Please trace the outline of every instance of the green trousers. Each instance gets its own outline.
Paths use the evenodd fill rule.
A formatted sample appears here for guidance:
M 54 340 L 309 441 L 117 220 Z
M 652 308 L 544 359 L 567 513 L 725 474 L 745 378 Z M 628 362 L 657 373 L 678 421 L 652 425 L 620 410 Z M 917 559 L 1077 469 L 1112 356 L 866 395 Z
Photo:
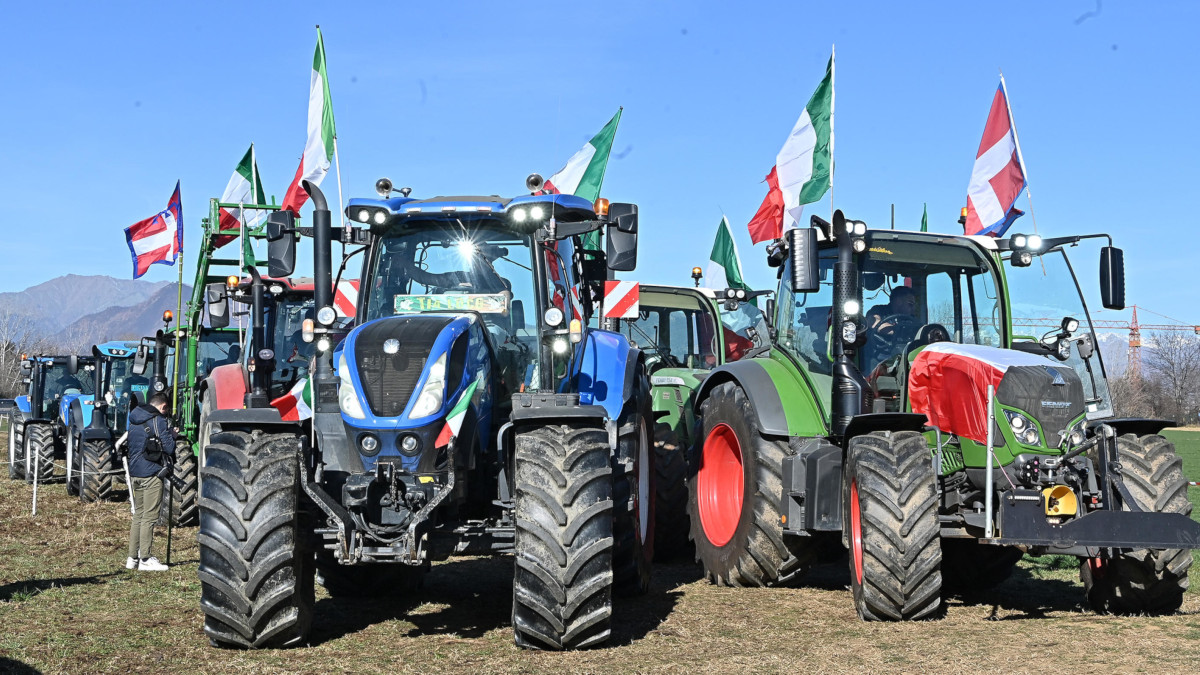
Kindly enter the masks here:
M 150 557 L 153 540 L 154 527 L 158 519 L 163 493 L 163 481 L 156 476 L 146 478 L 131 478 L 131 490 L 135 512 L 132 517 L 128 556 L 139 560 Z

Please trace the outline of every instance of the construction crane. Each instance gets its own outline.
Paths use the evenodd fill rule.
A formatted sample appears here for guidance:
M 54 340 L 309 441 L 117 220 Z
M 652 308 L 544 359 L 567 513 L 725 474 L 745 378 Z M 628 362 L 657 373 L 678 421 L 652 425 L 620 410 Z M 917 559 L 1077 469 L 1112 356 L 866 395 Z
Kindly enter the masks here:
M 1156 331 L 1189 331 L 1200 336 L 1200 325 L 1186 324 L 1167 316 L 1142 307 L 1143 311 L 1176 322 L 1172 324 L 1139 324 L 1137 316 L 1138 305 L 1131 305 L 1132 312 L 1130 321 L 1117 320 L 1093 319 L 1092 324 L 1097 329 L 1108 328 L 1128 331 L 1128 372 L 1132 377 L 1140 378 L 1140 349 L 1142 345 L 1141 330 Z M 1013 327 L 1043 327 L 1054 328 L 1060 326 L 1063 318 L 1038 317 L 1034 318 L 1023 318 L 1013 317 L 1012 322 Z

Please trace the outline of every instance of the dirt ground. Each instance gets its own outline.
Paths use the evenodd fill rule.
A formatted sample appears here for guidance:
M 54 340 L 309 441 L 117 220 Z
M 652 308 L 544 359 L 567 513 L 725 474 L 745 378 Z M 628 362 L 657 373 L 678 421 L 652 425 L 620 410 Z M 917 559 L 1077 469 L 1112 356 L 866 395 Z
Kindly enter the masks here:
M 1189 592 L 1182 613 L 1163 617 L 1099 617 L 1084 608 L 1073 559 L 1053 557 L 1023 560 L 1014 577 L 990 594 L 968 599 L 950 598 L 944 619 L 908 624 L 870 624 L 858 621 L 852 608 L 845 563 L 818 569 L 796 588 L 728 589 L 708 585 L 691 563 L 657 566 L 650 595 L 617 603 L 612 642 L 603 648 L 579 653 L 527 653 L 513 647 L 510 629 L 512 564 L 508 558 L 468 558 L 435 565 L 423 589 L 406 602 L 333 600 L 319 590 L 310 645 L 294 649 L 242 652 L 213 649 L 202 634 L 195 529 L 175 530 L 169 573 L 137 573 L 123 569 L 129 513 L 125 503 L 83 505 L 67 496 L 62 484 L 41 487 L 37 517 L 30 516 L 31 488 L 20 481 L 0 480 L 0 672 L 90 673 L 95 672 L 327 673 L 416 671 L 451 672 L 950 672 L 1200 672 L 1200 593 Z M 159 537 L 154 552 L 165 559 L 165 537 Z

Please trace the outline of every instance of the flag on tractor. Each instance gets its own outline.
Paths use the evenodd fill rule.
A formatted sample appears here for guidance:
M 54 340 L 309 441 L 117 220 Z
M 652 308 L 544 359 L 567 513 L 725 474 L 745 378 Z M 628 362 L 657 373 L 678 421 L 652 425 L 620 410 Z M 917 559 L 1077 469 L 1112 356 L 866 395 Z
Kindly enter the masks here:
M 603 128 L 584 146 L 569 159 L 564 167 L 546 180 L 545 190 L 550 193 L 572 194 L 593 202 L 600 196 L 602 186 L 613 143 L 623 108 L 619 108 L 617 112 Z M 593 232 L 584 236 L 584 249 L 598 249 L 600 245 L 600 232 Z
M 833 161 L 834 58 L 831 54 L 825 74 L 778 154 L 776 164 L 766 177 L 769 190 L 762 204 L 748 225 L 753 244 L 780 238 L 784 230 L 796 227 L 802 215 L 804 204 L 816 202 L 828 191 L 832 183 Z
M 928 203 L 924 204 L 923 214 L 921 222 L 921 232 L 928 232 L 928 221 L 927 204 Z
M 749 286 L 745 283 L 741 272 L 740 259 L 727 217 L 723 216 L 717 230 L 710 258 L 705 274 L 708 281 L 707 287 L 720 290 L 730 288 L 750 290 Z
M 1022 212 L 1014 208 L 1017 198 L 1026 185 L 1026 173 L 1014 129 L 1003 78 L 994 96 L 968 187 L 968 211 L 963 233 L 970 235 L 1002 236 L 1011 224 Z
M 336 134 L 326 67 L 326 59 L 322 35 L 318 27 L 318 38 L 311 77 L 307 127 L 308 135 L 302 159 L 292 183 L 288 188 L 282 207 L 297 213 L 308 197 L 302 186 L 303 179 L 319 185 L 331 166 L 334 150 L 334 141 Z
M 447 416 L 445 424 L 435 442 L 435 448 L 447 446 L 459 434 L 471 401 L 479 381 L 475 379 L 467 388 L 459 398 L 456 404 Z
M 125 235 L 131 252 L 134 270 L 133 278 L 137 279 L 146 273 L 152 264 L 173 265 L 183 250 L 183 222 L 179 180 L 175 187 L 166 209 L 152 217 L 138 222 L 125 229 Z
M 305 378 L 297 383 L 289 392 L 271 401 L 271 405 L 278 409 L 284 421 L 301 421 L 312 417 L 311 400 L 311 386 L 309 378 Z
M 228 204 L 265 205 L 266 201 L 256 163 L 255 149 L 253 143 L 235 169 L 220 199 L 220 203 Z M 246 228 L 258 226 L 266 217 L 265 211 L 235 207 L 221 207 L 219 215 L 219 230 L 222 234 L 215 239 L 216 248 L 223 246 L 240 235 L 244 217 Z

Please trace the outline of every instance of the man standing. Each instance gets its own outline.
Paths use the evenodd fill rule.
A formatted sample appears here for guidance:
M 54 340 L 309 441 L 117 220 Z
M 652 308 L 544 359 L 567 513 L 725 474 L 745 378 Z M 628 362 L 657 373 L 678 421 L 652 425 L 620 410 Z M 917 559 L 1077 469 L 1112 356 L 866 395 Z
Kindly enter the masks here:
M 144 571 L 163 571 L 169 568 L 151 555 L 154 527 L 158 518 L 163 492 L 163 471 L 174 464 L 175 434 L 165 415 L 169 399 L 162 393 L 154 393 L 146 404 L 136 408 L 129 414 L 128 451 L 130 489 L 134 506 L 126 568 Z

